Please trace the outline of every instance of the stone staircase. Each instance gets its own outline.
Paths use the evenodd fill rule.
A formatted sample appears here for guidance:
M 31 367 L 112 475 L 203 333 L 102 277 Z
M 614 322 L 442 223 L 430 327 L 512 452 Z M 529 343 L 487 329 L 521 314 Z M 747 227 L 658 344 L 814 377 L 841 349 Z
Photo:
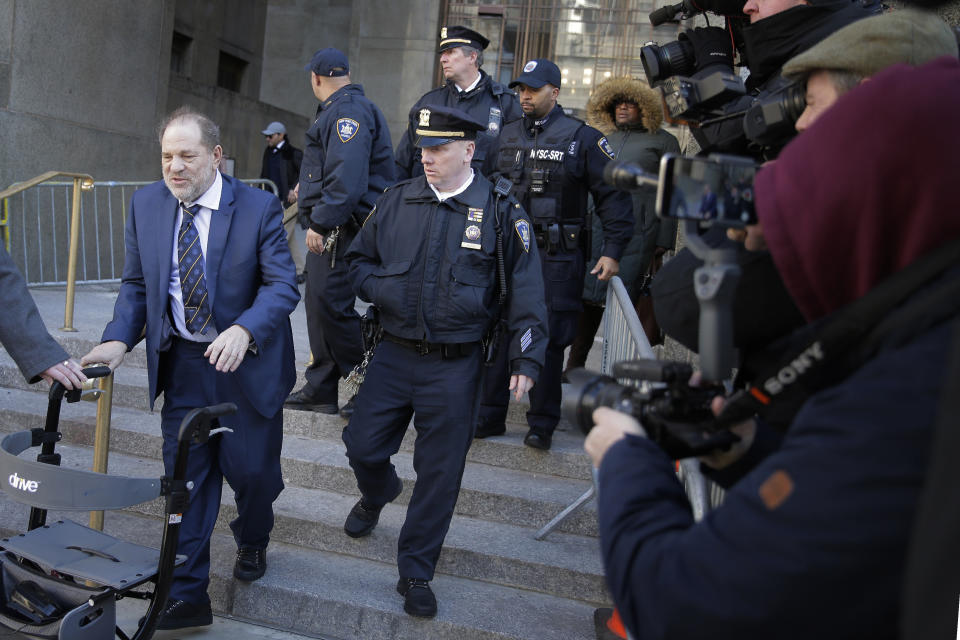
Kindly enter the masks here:
M 557 431 L 552 452 L 544 453 L 523 446 L 522 407 L 515 406 L 506 435 L 474 442 L 469 454 L 457 508 L 432 585 L 440 603 L 438 617 L 426 621 L 407 616 L 396 592 L 396 541 L 415 479 L 412 463 L 414 433 L 411 427 L 394 462 L 405 486 L 401 496 L 385 508 L 374 534 L 358 541 L 343 534 L 342 523 L 359 495 L 339 437 L 346 421 L 336 416 L 285 410 L 282 464 L 286 488 L 275 504 L 276 521 L 268 554 L 268 574 L 250 585 L 232 578 L 235 546 L 227 524 L 236 512 L 227 486 L 213 545 L 211 596 L 215 612 L 305 634 L 343 640 L 355 638 L 574 639 L 594 639 L 592 609 L 609 601 L 604 584 L 593 504 L 587 505 L 542 541 L 533 540 L 534 532 L 589 487 L 589 463 L 582 449 L 582 438 L 568 428 Z M 109 467 L 111 475 L 161 476 L 159 412 L 148 411 L 145 362 L 141 346 L 129 354 L 115 376 Z M 6 352 L 0 352 L 0 433 L 43 426 L 47 385 L 27 385 Z M 63 465 L 90 469 L 96 404 L 64 404 L 61 415 Z M 162 507 L 160 500 L 106 515 L 106 530 L 126 540 L 159 545 Z M 71 354 L 81 355 L 91 348 L 110 313 L 109 307 L 85 311 L 90 330 L 77 334 L 54 333 Z M 5 535 L 23 529 L 28 509 L 0 495 L 0 529 Z M 307 343 L 300 306 L 292 317 L 298 350 Z M 86 513 L 50 514 L 50 518 L 67 517 L 86 523 Z M 57 292 L 34 292 L 39 303 Z M 49 326 L 56 322 L 39 304 Z

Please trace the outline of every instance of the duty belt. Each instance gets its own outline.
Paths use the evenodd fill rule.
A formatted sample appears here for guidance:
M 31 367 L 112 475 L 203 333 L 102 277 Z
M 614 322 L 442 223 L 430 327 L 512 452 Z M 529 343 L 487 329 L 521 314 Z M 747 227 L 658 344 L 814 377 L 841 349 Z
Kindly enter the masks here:
M 571 223 L 565 224 L 556 223 L 552 224 L 535 224 L 534 236 L 539 249 L 544 250 L 551 254 L 559 252 L 564 253 L 575 252 L 580 246 L 580 235 L 584 225 L 580 223 Z
M 450 359 L 468 356 L 480 345 L 479 341 L 460 343 L 434 343 L 400 337 L 387 332 L 383 332 L 383 339 L 390 342 L 413 349 L 422 356 L 430 353 L 439 351 L 444 359 Z

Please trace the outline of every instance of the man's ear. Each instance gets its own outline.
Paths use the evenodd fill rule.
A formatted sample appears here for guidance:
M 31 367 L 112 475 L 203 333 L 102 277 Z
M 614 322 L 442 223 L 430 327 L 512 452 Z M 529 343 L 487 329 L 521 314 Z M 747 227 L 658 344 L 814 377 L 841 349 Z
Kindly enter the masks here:
M 213 150 L 214 166 L 216 168 L 218 168 L 222 158 L 222 148 L 220 145 L 216 145 Z
M 465 150 L 466 160 L 465 164 L 469 165 L 471 162 L 475 152 L 475 141 L 466 141 Z

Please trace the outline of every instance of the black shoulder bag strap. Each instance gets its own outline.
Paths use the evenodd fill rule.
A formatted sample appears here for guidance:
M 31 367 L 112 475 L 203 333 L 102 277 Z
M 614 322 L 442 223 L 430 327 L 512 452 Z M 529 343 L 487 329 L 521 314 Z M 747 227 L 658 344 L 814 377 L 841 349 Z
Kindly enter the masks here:
M 906 307 L 897 309 L 903 302 L 952 267 L 960 266 L 960 239 L 930 252 L 888 278 L 865 295 L 845 306 L 821 323 L 804 327 L 791 336 L 793 348 L 785 349 L 778 343 L 745 363 L 747 385 L 731 396 L 717 421 L 723 425 L 733 424 L 756 414 L 762 415 L 774 405 L 793 404 L 798 406 L 811 394 L 831 384 L 836 384 L 870 358 L 883 341 L 892 336 L 906 339 L 956 314 L 960 306 L 960 276 L 921 294 Z

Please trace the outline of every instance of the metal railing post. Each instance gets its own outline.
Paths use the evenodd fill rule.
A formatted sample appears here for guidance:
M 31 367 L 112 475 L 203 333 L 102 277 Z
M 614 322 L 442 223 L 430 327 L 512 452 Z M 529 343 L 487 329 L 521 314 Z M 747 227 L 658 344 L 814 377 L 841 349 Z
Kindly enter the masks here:
M 109 445 L 112 407 L 112 397 L 114 377 L 112 373 L 99 379 L 99 388 L 102 392 L 98 400 L 94 438 L 93 471 L 106 474 L 108 470 Z M 104 511 L 90 511 L 89 528 L 102 531 L 104 523 Z
M 74 332 L 78 330 L 72 326 L 73 319 L 76 278 L 77 256 L 79 248 L 80 216 L 81 178 L 74 177 L 73 181 L 72 200 L 72 207 L 70 221 L 70 238 L 68 260 L 68 268 L 66 288 L 66 296 L 64 316 L 64 326 L 59 329 L 65 332 Z

